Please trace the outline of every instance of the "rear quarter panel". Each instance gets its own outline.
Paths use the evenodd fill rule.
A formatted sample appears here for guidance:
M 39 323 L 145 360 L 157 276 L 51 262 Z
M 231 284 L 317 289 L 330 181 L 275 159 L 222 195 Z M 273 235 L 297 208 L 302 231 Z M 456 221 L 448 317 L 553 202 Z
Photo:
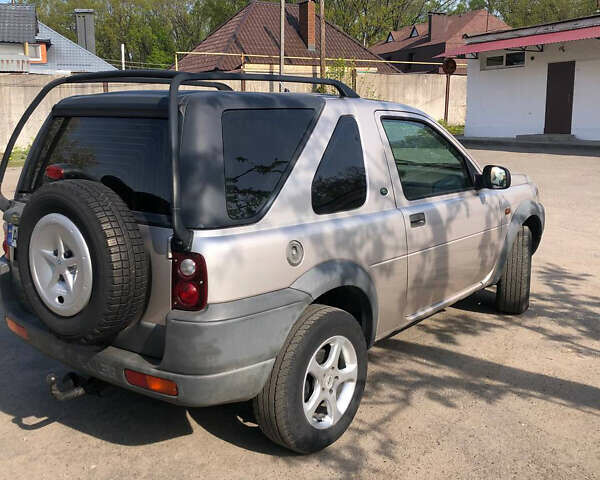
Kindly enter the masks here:
M 330 260 L 346 260 L 355 263 L 369 272 L 379 295 L 391 295 L 393 302 L 380 302 L 379 316 L 391 322 L 401 321 L 405 299 L 406 269 L 403 260 L 406 254 L 406 236 L 401 213 L 396 209 L 390 177 L 381 142 L 373 120 L 373 107 L 356 102 L 327 102 L 320 120 L 288 179 L 267 215 L 257 224 L 232 229 L 195 232 L 192 250 L 205 256 L 208 273 L 208 303 L 218 303 L 239 299 L 288 287 L 311 268 Z M 324 215 L 318 215 L 313 212 L 311 201 L 311 186 L 314 175 L 340 115 L 355 115 L 362 140 L 368 187 L 367 200 L 361 208 L 348 212 Z M 299 266 L 292 266 L 287 262 L 286 249 L 291 240 L 300 241 L 304 250 L 304 257 Z M 387 188 L 387 196 L 380 193 L 382 188 Z

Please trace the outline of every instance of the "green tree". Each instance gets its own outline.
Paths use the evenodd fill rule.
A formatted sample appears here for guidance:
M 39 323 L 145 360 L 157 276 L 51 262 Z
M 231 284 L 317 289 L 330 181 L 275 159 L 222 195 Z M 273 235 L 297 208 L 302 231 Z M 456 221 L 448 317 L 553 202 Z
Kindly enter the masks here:
M 510 25 L 514 27 L 518 27 L 564 20 L 593 14 L 597 8 L 597 4 L 596 0 L 495 0 L 492 11 L 498 14 Z
M 77 8 L 93 8 L 96 13 L 96 44 L 97 54 L 103 58 L 118 64 L 120 57 L 120 46 L 123 42 L 126 47 L 126 59 L 130 67 L 151 63 L 158 67 L 171 65 L 175 51 L 189 51 L 206 36 L 207 28 L 201 16 L 197 14 L 203 2 L 199 0 L 172 0 L 167 3 L 161 0 L 33 0 L 27 3 L 35 4 L 39 19 L 55 30 L 73 40 L 77 39 L 73 11 Z
M 121 42 L 126 45 L 126 57 L 128 67 L 154 66 L 158 68 L 172 65 L 175 51 L 190 51 L 209 34 L 248 4 L 249 0 L 142 0 L 19 0 L 19 3 L 27 3 L 36 5 L 39 20 L 72 40 L 76 39 L 75 24 L 73 10 L 77 8 L 91 8 L 96 11 L 97 55 L 119 66 Z M 596 8 L 596 0 L 324 0 L 326 9 L 327 20 L 337 25 L 344 31 L 365 45 L 370 45 L 387 37 L 389 31 L 426 20 L 428 11 L 459 13 L 484 8 L 502 18 L 510 25 L 517 27 L 572 18 L 592 14 Z M 298 0 L 288 0 L 289 4 Z
M 467 11 L 485 8 L 491 13 L 500 17 L 507 23 L 513 27 L 520 27 L 569 19 L 594 14 L 597 8 L 597 0 L 459 0 L 446 10 L 450 13 L 463 13 Z
M 250 0 L 230 0 L 226 1 L 220 0 L 205 0 L 198 2 L 196 14 L 202 17 L 203 19 L 205 35 L 213 31 L 218 27 L 225 22 L 248 4 Z

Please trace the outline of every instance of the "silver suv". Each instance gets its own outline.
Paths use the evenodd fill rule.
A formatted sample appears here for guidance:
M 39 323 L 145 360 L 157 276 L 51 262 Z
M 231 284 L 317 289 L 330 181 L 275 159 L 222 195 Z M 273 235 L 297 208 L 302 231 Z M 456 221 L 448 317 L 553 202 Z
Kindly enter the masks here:
M 87 375 L 164 401 L 194 407 L 252 400 L 256 422 L 270 439 L 297 452 L 314 452 L 334 442 L 347 429 L 357 411 L 365 387 L 368 349 L 376 342 L 488 286 L 495 285 L 498 310 L 515 315 L 528 309 L 532 255 L 540 243 L 545 217 L 536 186 L 523 175 L 513 175 L 498 165 L 481 169 L 458 142 L 426 114 L 404 105 L 361 99 L 345 85 L 331 80 L 237 74 L 127 71 L 80 75 L 57 80 L 40 93 L 13 134 L 0 168 L 3 177 L 10 151 L 25 121 L 48 92 L 61 83 L 101 82 L 167 82 L 170 91 L 128 91 L 66 98 L 55 105 L 31 149 L 13 200 L 0 199 L 8 229 L 2 266 L 2 294 L 9 328 L 40 351 Z M 234 92 L 218 80 L 247 80 L 316 83 L 338 90 L 338 95 Z M 178 91 L 182 83 L 210 87 L 218 91 Z

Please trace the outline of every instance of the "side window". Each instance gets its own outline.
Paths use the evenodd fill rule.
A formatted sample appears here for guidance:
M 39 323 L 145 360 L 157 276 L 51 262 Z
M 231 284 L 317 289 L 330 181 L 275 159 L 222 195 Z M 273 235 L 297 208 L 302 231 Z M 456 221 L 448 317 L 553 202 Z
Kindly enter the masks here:
M 366 200 L 367 186 L 362 147 L 358 126 L 354 118 L 350 116 L 343 116 L 339 120 L 323 156 L 312 183 L 311 193 L 313 210 L 318 214 L 327 214 L 356 209 L 363 205 Z
M 382 123 L 391 148 L 404 193 L 407 199 L 414 200 L 432 196 L 462 191 L 472 188 L 473 183 L 463 157 L 455 147 L 432 128 L 420 122 L 407 120 L 393 119 L 383 119 Z
M 258 214 L 270 199 L 274 197 L 294 158 L 297 154 L 308 130 L 315 113 L 313 109 L 248 109 L 225 111 L 222 116 L 223 146 L 225 178 L 226 202 L 227 211 L 231 219 L 238 220 L 250 218 Z

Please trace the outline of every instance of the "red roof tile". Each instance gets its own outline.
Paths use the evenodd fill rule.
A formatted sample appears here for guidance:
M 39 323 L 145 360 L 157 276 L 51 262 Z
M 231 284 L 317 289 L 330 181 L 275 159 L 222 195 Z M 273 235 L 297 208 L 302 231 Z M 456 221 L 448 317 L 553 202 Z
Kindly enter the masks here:
M 280 3 L 253 1 L 210 35 L 192 51 L 197 52 L 235 53 L 240 56 L 208 55 L 187 55 L 179 61 L 179 70 L 194 72 L 218 70 L 225 71 L 238 70 L 241 66 L 241 54 L 266 55 L 279 56 Z M 316 51 L 309 51 L 300 34 L 299 23 L 299 5 L 286 5 L 285 55 L 293 57 L 310 57 L 315 60 L 286 59 L 286 64 L 297 65 L 319 65 L 320 49 L 320 24 L 319 15 L 316 15 Z M 382 60 L 334 25 L 326 22 L 326 57 L 331 58 L 341 58 L 365 60 Z M 395 69 L 386 63 L 357 62 L 357 67 L 374 67 L 383 73 L 398 73 Z M 257 58 L 246 58 L 246 63 L 265 64 L 279 64 L 278 58 L 261 57 Z
M 380 55 L 410 48 L 416 48 L 443 43 L 454 45 L 461 45 L 465 44 L 463 34 L 473 34 L 503 30 L 510 27 L 504 22 L 495 16 L 482 9 L 458 15 L 434 15 L 434 25 L 431 39 L 428 34 L 429 28 L 428 23 L 416 24 L 419 36 L 411 38 L 412 26 L 405 27 L 399 31 L 391 32 L 394 42 L 380 43 L 370 47 L 373 53 Z

